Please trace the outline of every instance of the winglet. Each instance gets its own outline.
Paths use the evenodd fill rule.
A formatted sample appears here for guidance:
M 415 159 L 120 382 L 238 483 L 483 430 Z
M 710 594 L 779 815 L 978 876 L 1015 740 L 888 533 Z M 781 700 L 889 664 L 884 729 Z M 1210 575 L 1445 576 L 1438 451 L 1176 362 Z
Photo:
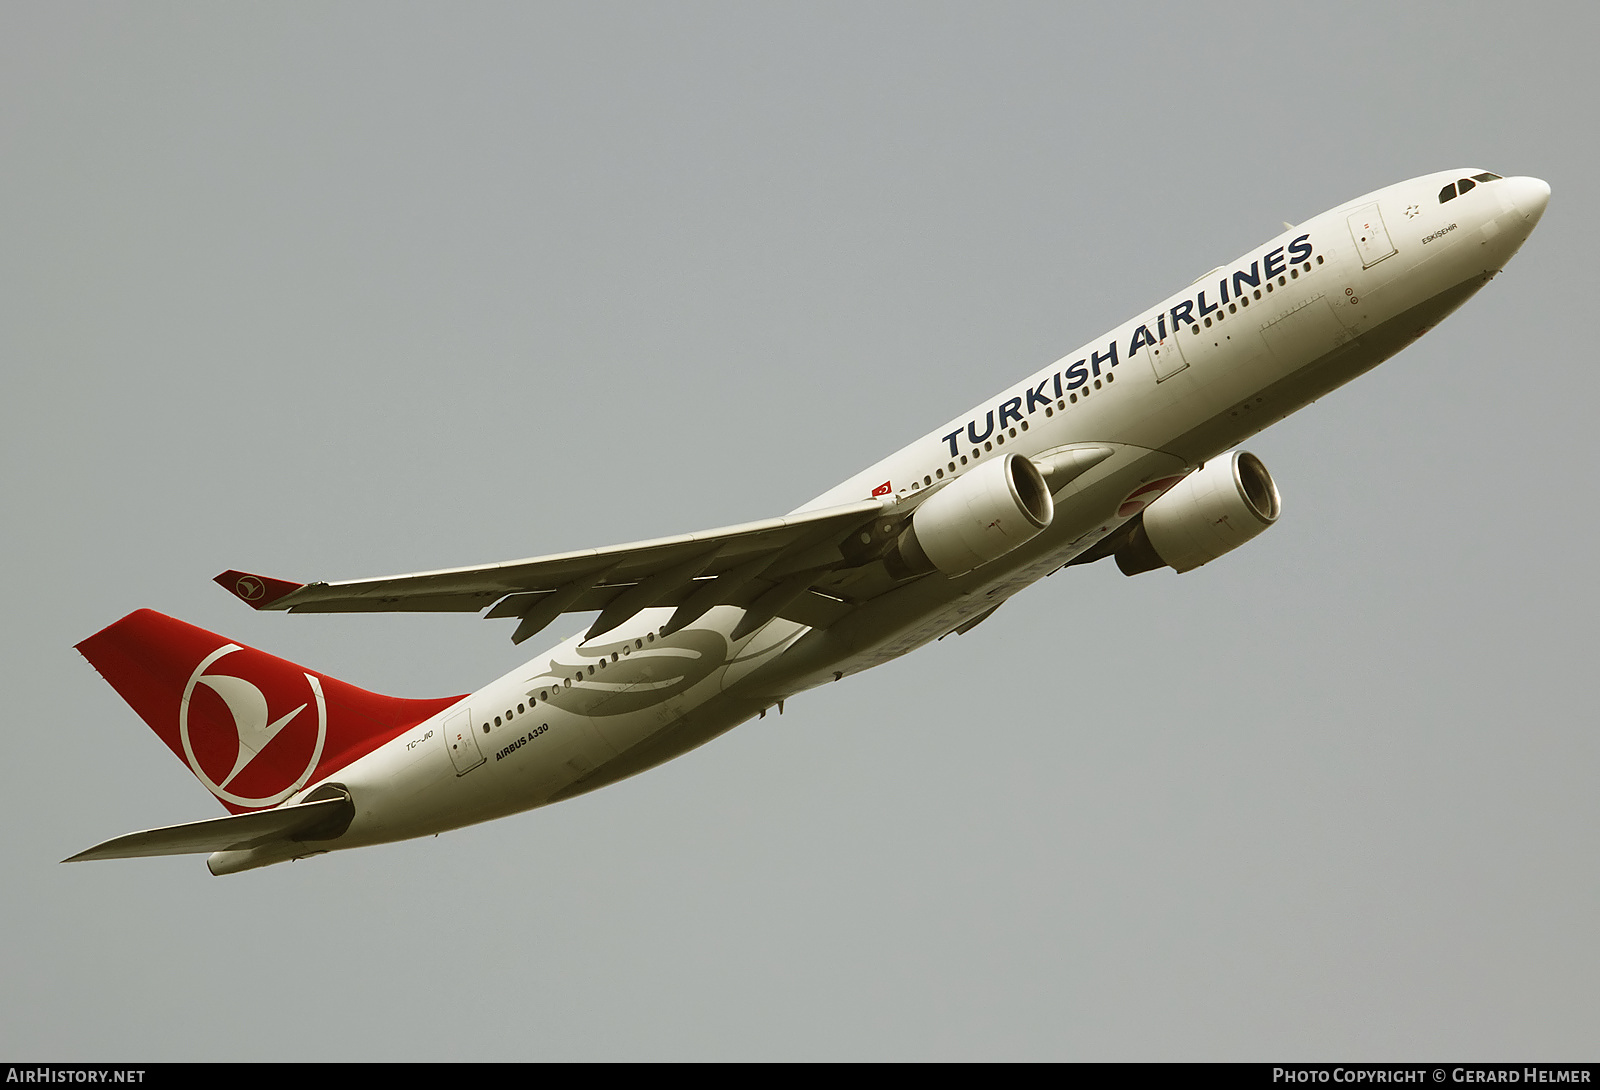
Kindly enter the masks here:
M 215 577 L 213 581 L 256 610 L 268 608 L 271 604 L 306 585 L 304 584 L 233 570 L 228 570 Z

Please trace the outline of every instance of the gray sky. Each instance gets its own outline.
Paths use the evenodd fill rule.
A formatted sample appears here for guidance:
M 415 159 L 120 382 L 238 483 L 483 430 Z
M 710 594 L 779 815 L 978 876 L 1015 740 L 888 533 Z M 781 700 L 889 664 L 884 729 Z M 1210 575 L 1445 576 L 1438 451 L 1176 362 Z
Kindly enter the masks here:
M 1600 1006 L 1596 657 L 1593 281 L 1597 15 L 1588 4 L 1069 7 L 1055 4 L 9 5 L 0 10 L 0 323 L 7 607 L 0 628 L 14 744 L 1 768 L 0 1055 L 26 1059 L 1115 1058 L 1186 1059 L 1594 1059 Z M 380 692 L 427 697 L 469 691 L 523 660 L 506 623 L 459 616 L 256 616 L 208 581 L 225 567 L 333 580 L 510 558 L 706 528 L 783 512 L 1281 229 L 1372 188 L 1467 164 L 1551 182 L 1551 210 L 1502 278 L 1402 356 L 1250 442 L 1283 489 L 1286 514 L 1274 531 L 1200 572 L 1124 578 L 1106 564 L 1059 574 L 1018 597 L 980 629 L 791 704 L 674 763 L 580 800 L 444 836 L 213 879 L 199 857 L 63 866 L 55 861 L 114 834 L 221 813 L 207 793 L 71 649 L 77 640 L 146 605 Z

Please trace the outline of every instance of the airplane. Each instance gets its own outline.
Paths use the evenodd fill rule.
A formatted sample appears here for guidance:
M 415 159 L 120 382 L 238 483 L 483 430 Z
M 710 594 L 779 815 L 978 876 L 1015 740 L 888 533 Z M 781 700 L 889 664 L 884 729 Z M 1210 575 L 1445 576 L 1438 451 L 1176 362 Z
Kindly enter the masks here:
M 301 583 L 230 570 L 215 580 L 254 609 L 307 613 L 457 611 L 510 620 L 519 645 L 566 613 L 599 613 L 587 629 L 468 695 L 416 700 L 381 696 L 150 610 L 134 611 L 76 646 L 230 814 L 116 837 L 64 861 L 203 853 L 216 876 L 339 850 L 431 835 L 569 799 L 666 762 L 806 691 L 874 667 L 947 635 L 968 633 L 1024 587 L 1061 568 L 1110 559 L 1128 576 L 1166 567 L 1186 573 L 1234 550 L 1278 521 L 1282 497 L 1264 463 L 1236 445 L 1396 354 L 1464 303 L 1500 271 L 1539 223 L 1551 191 L 1543 180 L 1465 169 L 1430 174 L 1374 191 L 1290 228 L 780 518 L 617 546 L 476 566 L 350 581 Z

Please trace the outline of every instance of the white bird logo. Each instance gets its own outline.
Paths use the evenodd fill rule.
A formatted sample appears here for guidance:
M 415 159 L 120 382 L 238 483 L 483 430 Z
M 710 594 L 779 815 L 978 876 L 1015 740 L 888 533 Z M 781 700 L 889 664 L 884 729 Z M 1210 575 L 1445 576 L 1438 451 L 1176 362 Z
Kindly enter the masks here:
M 306 702 L 270 724 L 267 700 L 261 690 L 248 681 L 228 675 L 208 675 L 197 679 L 222 697 L 233 717 L 239 744 L 237 757 L 232 771 L 217 786 L 225 788 L 289 722 L 308 706 Z
M 327 706 L 319 679 L 313 674 L 293 671 L 306 682 L 312 698 L 275 720 L 271 720 L 267 697 L 255 683 L 230 675 L 207 675 L 206 670 L 226 655 L 243 650 L 239 645 L 226 644 L 209 654 L 193 671 L 183 693 L 179 713 L 179 732 L 185 756 L 193 772 L 217 797 L 241 807 L 254 808 L 278 805 L 307 783 L 321 759 L 327 736 Z M 227 788 L 291 722 L 315 702 L 318 734 L 303 770 L 283 789 L 271 795 L 256 797 L 237 795 Z M 239 743 L 232 770 L 218 783 L 202 768 L 190 736 L 190 707 L 196 686 L 202 684 L 217 694 L 228 707 Z M 277 684 L 270 684 L 276 693 L 282 691 Z

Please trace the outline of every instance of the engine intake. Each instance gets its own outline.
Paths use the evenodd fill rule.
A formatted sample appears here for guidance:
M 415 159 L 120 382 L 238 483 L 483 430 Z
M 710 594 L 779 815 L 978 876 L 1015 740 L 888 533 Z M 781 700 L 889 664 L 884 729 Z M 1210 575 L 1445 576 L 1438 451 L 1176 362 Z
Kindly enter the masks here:
M 928 498 L 919 508 L 884 559 L 892 574 L 901 577 L 924 574 L 936 570 L 951 576 L 960 575 L 1011 552 L 1039 534 L 1050 524 L 1054 513 L 1052 496 L 1038 468 L 1028 459 L 1015 453 L 970 470 Z
M 1155 500 L 1144 510 L 1139 524 L 1114 553 L 1119 569 L 1129 576 L 1167 566 L 1180 573 L 1202 566 L 1254 538 L 1275 522 L 1281 511 L 1281 495 L 1262 461 L 1248 452 L 1235 451 L 1229 457 L 1213 460 Z

